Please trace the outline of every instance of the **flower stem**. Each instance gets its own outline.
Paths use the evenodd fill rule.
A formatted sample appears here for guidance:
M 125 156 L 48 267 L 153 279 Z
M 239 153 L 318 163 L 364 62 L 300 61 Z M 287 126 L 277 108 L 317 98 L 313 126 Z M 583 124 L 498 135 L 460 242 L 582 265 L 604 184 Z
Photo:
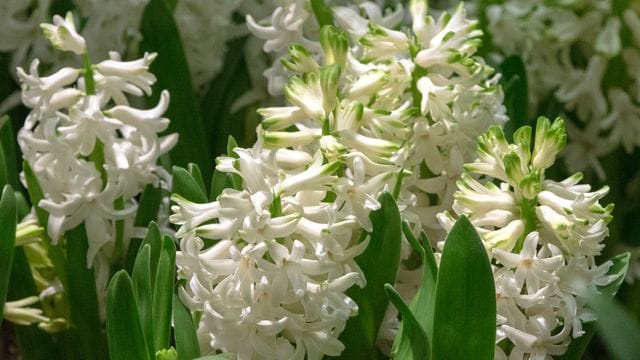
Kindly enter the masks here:
M 87 95 L 95 95 L 96 91 L 95 90 L 95 83 L 92 66 L 87 50 L 82 55 L 85 85 L 85 90 Z

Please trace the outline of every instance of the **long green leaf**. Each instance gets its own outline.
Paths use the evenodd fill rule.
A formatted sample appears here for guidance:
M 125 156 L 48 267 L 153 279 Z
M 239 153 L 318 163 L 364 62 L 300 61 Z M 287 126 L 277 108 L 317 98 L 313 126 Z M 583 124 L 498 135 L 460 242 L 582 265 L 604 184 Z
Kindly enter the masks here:
M 155 281 L 158 265 L 162 247 L 162 236 L 159 228 L 156 222 L 152 221 L 149 225 L 146 233 L 141 245 L 141 250 L 147 243 L 150 248 L 150 276 L 152 287 L 153 288 Z
M 0 321 L 3 317 L 4 303 L 5 303 L 9 284 L 14 252 L 16 227 L 17 218 L 16 213 L 16 205 L 14 193 L 10 185 L 5 185 L 0 200 Z
M 158 263 L 153 292 L 153 311 L 154 333 L 154 347 L 156 351 L 168 348 L 170 339 L 171 320 L 172 302 L 174 290 L 175 269 L 175 246 L 172 239 L 168 236 L 163 237 L 163 243 Z
M 179 33 L 171 12 L 164 0 L 151 0 L 145 9 L 141 22 L 141 31 L 143 39 L 140 45 L 141 51 L 158 52 L 158 56 L 149 70 L 159 78 L 153 89 L 153 94 L 149 99 L 149 103 L 154 106 L 158 101 L 162 90 L 167 89 L 171 95 L 170 106 L 165 114 L 171 121 L 167 133 L 179 133 L 180 140 L 171 152 L 172 163 L 184 167 L 190 162 L 196 163 L 204 170 L 203 177 L 208 182 L 210 178 L 211 160 L 208 155 L 210 149 L 206 138 L 197 98 L 192 87 L 191 80 Z
M 448 234 L 443 250 L 437 277 L 432 346 L 432 359 L 494 359 L 496 315 L 495 291 L 493 275 L 487 254 L 482 242 L 474 228 L 465 216 L 461 216 Z
M 363 289 L 354 286 L 346 292 L 360 306 L 358 315 L 349 319 L 340 339 L 346 347 L 340 358 L 345 359 L 373 359 L 377 357 L 377 350 L 375 344 L 379 328 L 388 305 L 388 300 L 385 295 L 384 284 L 389 283 L 394 283 L 400 259 L 401 235 L 401 223 L 400 216 L 395 200 L 391 194 L 383 193 L 379 199 L 381 208 L 371 213 L 370 218 L 373 224 L 373 230 L 370 236 L 370 242 L 367 248 L 356 260 L 366 277 L 367 286 Z
M 2 175 L 2 181 L 0 185 L 10 184 L 14 190 L 18 191 L 21 187 L 19 179 L 19 170 L 16 158 L 16 153 L 15 144 L 16 138 L 14 134 L 11 122 L 9 116 L 2 116 L 0 119 L 0 150 L 3 158 L 0 164 Z
M 634 314 L 606 295 L 599 295 L 592 297 L 589 301 L 589 305 L 595 312 L 598 318 L 596 325 L 599 335 L 607 347 L 609 353 L 614 359 L 621 360 L 632 359 L 640 356 L 640 324 Z
M 136 226 L 148 226 L 149 222 L 157 220 L 158 211 L 162 198 L 161 189 L 150 184 L 145 187 L 145 188 L 141 196 L 138 208 L 134 222 Z
M 151 248 L 150 244 L 145 244 L 140 250 L 135 260 L 132 275 L 132 284 L 140 317 L 140 321 L 149 353 L 155 353 L 153 346 L 153 329 L 154 325 L 153 318 L 153 299 L 152 294 L 153 294 L 151 278 Z
M 76 347 L 75 351 L 79 358 L 94 359 L 103 359 L 105 355 L 103 341 L 100 335 L 101 331 L 98 302 L 93 269 L 87 269 L 87 260 L 88 242 L 84 223 L 66 232 L 67 244 L 67 259 L 68 273 L 73 275 L 73 281 L 69 282 L 68 292 L 71 309 L 71 317 L 73 328 L 73 336 Z
M 110 359 L 113 360 L 140 360 L 151 359 L 145 340 L 139 318 L 139 313 L 137 307 L 131 280 L 125 270 L 120 270 L 115 274 L 110 283 L 107 292 L 107 299 L 106 303 L 107 315 L 107 320 L 106 325 Z
M 150 184 L 145 187 L 145 188 L 141 196 L 138 208 L 134 222 L 135 226 L 140 227 L 148 227 L 151 222 L 157 220 L 158 211 L 162 200 L 161 189 Z M 127 255 L 125 268 L 130 272 L 132 271 L 136 257 L 143 239 L 135 238 L 131 238 L 127 251 Z
M 185 169 L 174 165 L 172 172 L 173 179 L 172 186 L 172 192 L 181 196 L 190 201 L 200 203 L 204 203 L 208 201 L 206 193 L 197 180 Z
M 189 360 L 194 359 L 200 356 L 199 347 L 196 332 L 196 328 L 191 314 L 187 308 L 183 305 L 178 296 L 174 293 L 173 298 L 173 309 L 174 331 L 175 342 L 179 360 Z
M 414 316 L 426 333 L 429 343 L 433 333 L 433 322 L 435 302 L 435 295 L 437 275 L 437 267 L 432 249 L 429 240 L 424 232 L 421 233 L 421 238 L 422 244 L 416 239 L 409 225 L 405 220 L 402 225 L 403 232 L 414 250 L 419 253 L 422 259 L 423 267 L 422 281 L 417 293 L 410 303 L 409 308 Z M 395 340 L 392 353 L 405 354 L 410 350 L 410 342 L 404 341 L 405 325 L 404 319 Z
M 195 164 L 193 163 L 189 163 L 187 169 L 192 178 L 201 190 L 202 194 L 206 194 L 206 189 L 200 168 Z
M 616 256 L 610 259 L 613 263 L 607 274 L 608 275 L 616 275 L 619 277 L 610 284 L 598 289 L 607 298 L 612 298 L 614 297 L 623 281 L 629 265 L 630 253 L 625 253 Z M 566 352 L 562 355 L 556 357 L 556 359 L 563 360 L 577 360 L 581 359 L 589 343 L 593 337 L 596 331 L 596 324 L 593 322 L 589 322 L 582 325 L 585 332 L 581 337 L 572 340 Z
M 415 317 L 413 313 L 405 303 L 401 297 L 391 284 L 385 284 L 385 289 L 387 296 L 397 309 L 402 316 L 403 340 L 402 344 L 407 344 L 407 346 L 400 346 L 398 352 L 394 353 L 392 358 L 399 360 L 411 360 L 415 359 L 428 360 L 430 355 L 429 350 L 429 344 L 427 335 L 424 329 Z

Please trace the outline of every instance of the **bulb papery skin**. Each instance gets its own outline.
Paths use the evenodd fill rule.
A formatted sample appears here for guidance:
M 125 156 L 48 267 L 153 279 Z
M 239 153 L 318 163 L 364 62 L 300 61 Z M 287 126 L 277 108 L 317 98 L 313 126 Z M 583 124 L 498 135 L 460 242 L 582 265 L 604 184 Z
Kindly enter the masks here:
M 242 186 L 225 189 L 212 203 L 196 204 L 174 194 L 172 222 L 180 226 L 177 235 L 182 246 L 177 258 L 179 276 L 187 281 L 180 289 L 181 298 L 189 308 L 203 313 L 198 329 L 202 353 L 229 352 L 241 359 L 317 358 L 342 352 L 339 337 L 348 318 L 357 314 L 357 305 L 343 292 L 353 285 L 364 286 L 366 279 L 353 258 L 366 249 L 368 240 L 358 241 L 360 232 L 374 229 L 368 214 L 380 208 L 378 197 L 384 192 L 396 191 L 400 214 L 418 231 L 425 229 L 436 239 L 444 234 L 434 215 L 452 206 L 456 180 L 464 171 L 463 164 L 473 160 L 476 138 L 491 125 L 506 122 L 502 91 L 491 68 L 474 55 L 481 35 L 475 22 L 467 19 L 462 7 L 436 21 L 426 15 L 426 7 L 410 12 L 414 28 L 400 25 L 405 8 L 384 9 L 372 3 L 349 7 L 330 4 L 336 26 L 318 26 L 312 11 L 300 1 L 282 2 L 267 20 L 246 19 L 251 33 L 265 40 L 264 51 L 274 56 L 274 66 L 266 72 L 271 95 L 284 94 L 285 105 L 257 110 L 264 119 L 257 131 L 258 142 L 250 149 L 235 148 L 232 155 L 218 158 L 216 170 L 242 178 Z M 417 289 L 419 277 L 403 269 L 400 276 L 408 276 L 403 293 L 409 299 Z M 398 324 L 388 320 L 384 334 L 394 334 Z M 410 245 L 404 244 L 403 257 L 411 255 Z M 381 348 L 388 347 L 393 338 L 383 338 Z M 300 275 L 292 276 L 287 267 L 296 267 Z
M 168 189 L 171 177 L 158 163 L 159 157 L 169 151 L 177 141 L 177 134 L 160 136 L 170 123 L 163 115 L 169 103 L 169 92 L 163 91 L 158 106 L 147 110 L 138 109 L 130 105 L 128 100 L 129 96 L 149 94 L 156 77 L 147 70 L 157 54 L 145 54 L 143 58 L 130 62 L 121 61 L 119 54 L 112 52 L 109 59 L 96 64 L 87 64 L 92 74 L 88 80 L 87 67 L 80 69 L 65 67 L 46 77 L 39 75 L 39 59 L 34 59 L 28 72 L 18 67 L 18 73 L 22 86 L 22 98 L 24 105 L 31 109 L 23 127 L 18 134 L 18 142 L 25 161 L 30 167 L 44 195 L 37 205 L 48 213 L 48 224 L 43 224 L 54 244 L 58 244 L 68 230 L 84 223 L 88 240 L 87 267 L 94 267 L 99 290 L 104 291 L 109 274 L 109 263 L 120 260 L 122 249 L 134 235 L 138 236 L 145 231 L 133 225 L 137 209 L 137 197 L 147 185 Z M 121 238 L 117 239 L 116 222 L 123 225 Z M 27 179 L 24 172 L 20 175 L 26 188 Z M 87 81 L 91 81 L 94 88 L 87 88 Z M 89 58 L 84 48 L 83 56 Z
M 531 127 L 522 127 L 513 134 L 514 143 L 507 143 L 501 128 L 493 127 L 478 139 L 478 158 L 465 166 L 467 171 L 459 181 L 452 212 L 446 211 L 437 215 L 444 229 L 451 229 L 456 216 L 466 215 L 478 232 L 492 261 L 496 289 L 498 322 L 496 344 L 506 343 L 513 346 L 496 346 L 496 359 L 527 358 L 547 358 L 565 353 L 570 343 L 584 334 L 583 322 L 593 320 L 595 315 L 585 306 L 589 295 L 599 287 L 609 284 L 617 278 L 607 274 L 612 261 L 597 265 L 595 259 L 604 247 L 603 241 L 607 237 L 613 204 L 602 206 L 599 201 L 609 192 L 608 186 L 592 192 L 590 185 L 580 183 L 582 176 L 579 172 L 560 182 L 545 178 L 545 169 L 552 165 L 565 143 L 566 137 L 563 120 L 559 118 L 552 122 L 545 118 L 539 118 L 537 124 L 534 139 Z M 477 175 L 491 176 L 482 181 L 475 179 Z

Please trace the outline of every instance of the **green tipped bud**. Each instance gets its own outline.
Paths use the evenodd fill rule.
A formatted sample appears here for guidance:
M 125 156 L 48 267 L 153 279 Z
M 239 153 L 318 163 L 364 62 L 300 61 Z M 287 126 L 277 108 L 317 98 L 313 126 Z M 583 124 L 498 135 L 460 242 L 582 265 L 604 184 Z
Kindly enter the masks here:
M 337 64 L 342 66 L 345 63 L 348 50 L 349 43 L 347 34 L 343 31 L 331 25 L 327 25 L 322 27 L 320 34 L 320 42 L 324 53 L 325 61 L 327 65 Z
M 478 152 L 484 154 L 495 154 L 500 156 L 506 153 L 509 149 L 509 145 L 507 141 L 501 126 L 497 125 L 493 125 L 488 129 L 486 134 L 481 135 L 478 140 Z
M 320 84 L 323 94 L 323 107 L 326 114 L 330 113 L 335 107 L 337 103 L 341 69 L 340 65 L 334 64 L 320 68 Z
M 506 154 L 503 158 L 503 162 L 506 173 L 510 180 L 512 180 L 512 184 L 518 184 L 522 178 L 526 175 L 525 170 L 526 172 L 525 163 L 524 165 L 519 156 L 514 152 Z
M 329 135 L 321 137 L 319 141 L 322 153 L 327 160 L 332 161 L 338 160 L 343 155 L 347 153 L 349 149 L 345 146 L 338 142 L 334 136 Z
M 531 160 L 531 150 L 532 128 L 529 126 L 522 126 L 514 132 L 513 137 L 515 146 L 517 149 L 517 151 L 523 165 L 528 168 Z
M 535 198 L 542 190 L 542 178 L 540 170 L 535 170 L 524 176 L 519 182 L 519 186 L 522 192 L 522 194 L 525 198 L 530 200 Z
M 320 137 L 310 132 L 303 132 L 301 131 L 293 132 L 265 131 L 261 134 L 266 148 L 283 148 L 308 145 Z
M 318 70 L 319 66 L 309 53 L 305 47 L 299 44 L 291 44 L 288 49 L 289 53 L 290 59 L 291 60 L 282 58 L 281 62 L 286 68 L 292 71 L 299 73 L 305 73 L 314 72 Z
M 567 137 L 563 119 L 557 118 L 551 125 L 550 120 L 544 117 L 540 117 L 537 122 L 533 154 L 533 159 L 532 163 L 533 167 L 540 169 L 545 169 L 551 166 L 555 161 L 556 156 L 562 149 L 566 143 Z
M 514 132 L 513 137 L 514 143 L 529 151 L 530 152 L 532 129 L 530 126 L 522 126 Z
M 361 120 L 363 116 L 364 111 L 364 107 L 362 103 L 358 101 L 352 101 L 344 100 L 338 108 L 335 119 L 336 119 L 335 130 L 338 131 L 347 130 L 351 130 L 355 131 L 359 129 Z
M 176 360 L 178 359 L 178 355 L 176 350 L 172 347 L 168 348 L 170 349 L 165 349 L 157 351 L 155 356 L 156 360 Z
M 307 73 L 304 79 L 300 77 L 296 76 L 291 77 L 289 81 L 286 85 L 284 91 L 287 98 L 292 104 L 301 108 L 308 117 L 317 120 L 321 120 L 325 115 L 323 93 L 318 73 Z

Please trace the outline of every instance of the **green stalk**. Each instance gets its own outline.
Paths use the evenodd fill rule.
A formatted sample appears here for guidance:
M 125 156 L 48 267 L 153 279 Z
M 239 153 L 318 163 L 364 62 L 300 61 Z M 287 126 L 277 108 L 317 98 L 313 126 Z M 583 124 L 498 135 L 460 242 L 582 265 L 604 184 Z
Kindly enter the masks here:
M 94 78 L 92 65 L 87 50 L 82 55 L 83 65 L 83 69 L 85 84 L 85 90 L 87 95 L 95 95 L 95 82 Z

